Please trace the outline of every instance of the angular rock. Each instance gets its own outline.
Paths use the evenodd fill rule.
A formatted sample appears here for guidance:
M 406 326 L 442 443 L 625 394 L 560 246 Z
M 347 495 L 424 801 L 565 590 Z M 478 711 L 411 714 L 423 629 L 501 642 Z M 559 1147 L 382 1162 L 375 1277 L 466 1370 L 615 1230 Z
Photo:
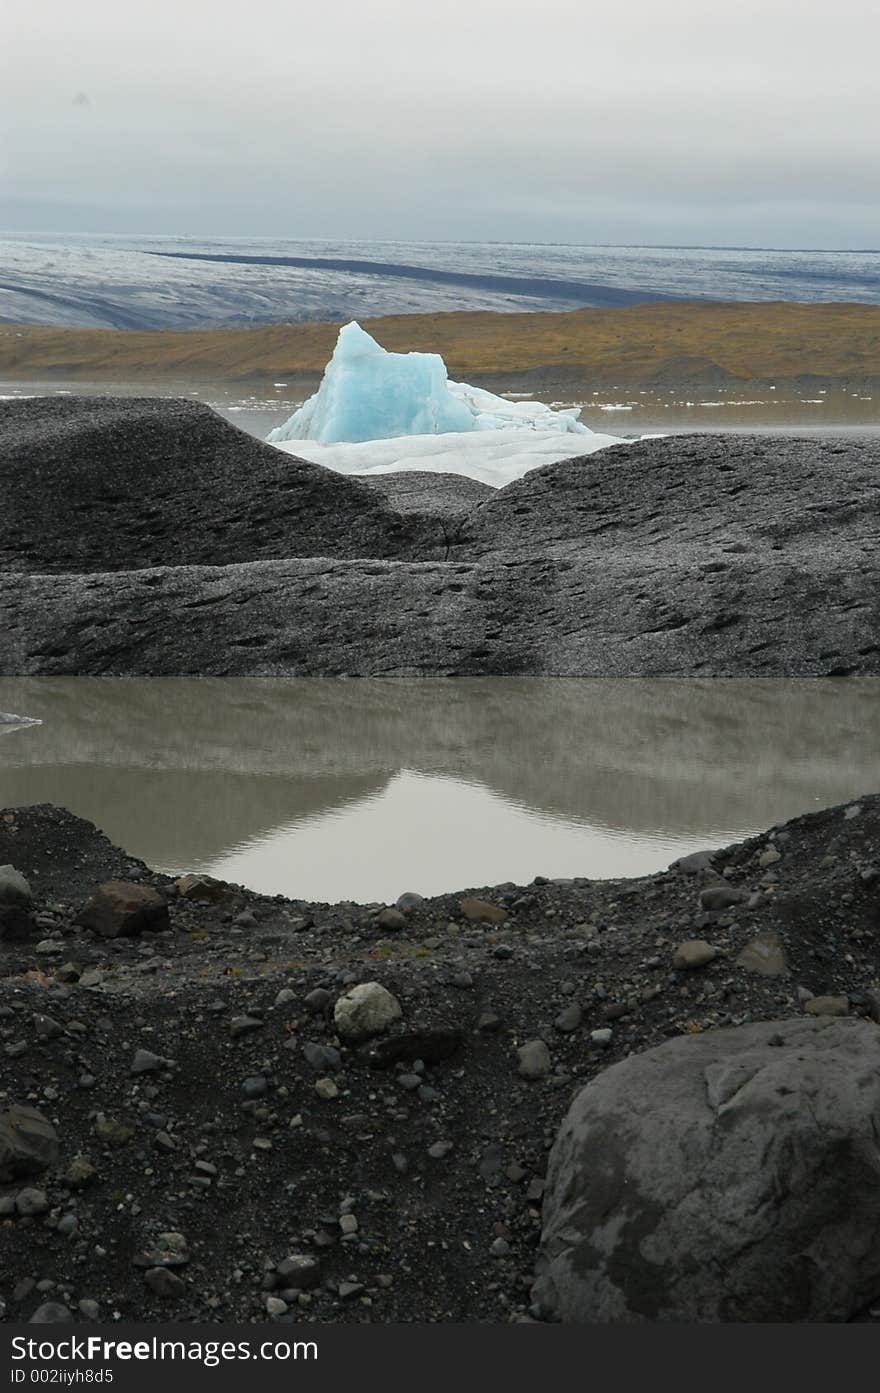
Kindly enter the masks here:
M 182 1295 L 186 1289 L 184 1281 L 174 1272 L 165 1266 L 155 1266 L 147 1269 L 144 1274 L 144 1282 L 154 1294 L 162 1299 L 170 1299 Z
M 304 1003 L 310 1014 L 319 1015 L 328 1008 L 332 1001 L 332 993 L 325 988 L 318 987 L 314 989 L 307 994 L 304 999 Z
M 179 895 L 183 898 L 194 901 L 209 903 L 219 903 L 231 893 L 231 886 L 210 876 L 199 874 L 186 874 L 175 882 Z
M 34 1013 L 33 1022 L 36 1035 L 41 1040 L 48 1040 L 55 1039 L 64 1034 L 64 1027 L 52 1017 L 41 1013 Z
M 0 905 L 11 906 L 29 907 L 32 901 L 32 891 L 29 883 L 22 873 L 10 864 L 0 866 Z
M 324 1070 L 337 1071 L 341 1068 L 342 1060 L 339 1050 L 332 1046 L 325 1045 L 312 1041 L 304 1043 L 302 1051 L 303 1056 L 310 1065 L 317 1070 Z
M 509 917 L 508 910 L 498 905 L 477 898 L 465 897 L 459 901 L 459 910 L 463 917 L 471 922 L 482 922 L 496 924 L 504 923 Z
M 45 1324 L 64 1323 L 73 1320 L 73 1315 L 67 1306 L 59 1302 L 49 1301 L 39 1306 L 30 1317 L 29 1323 Z
M 269 1090 L 269 1083 L 264 1075 L 250 1076 L 244 1080 L 241 1086 L 242 1091 L 247 1099 L 255 1099 L 266 1096 Z
M 583 1014 L 581 1006 L 577 1003 L 571 1003 L 563 1008 L 554 1020 L 554 1027 L 562 1033 L 570 1033 L 576 1030 L 581 1025 Z
M 320 1266 L 316 1259 L 306 1254 L 292 1254 L 277 1264 L 275 1270 L 284 1288 L 307 1290 L 318 1285 L 321 1279 Z
M 247 1015 L 232 1017 L 229 1026 L 229 1033 L 234 1040 L 264 1027 L 264 1023 L 260 1018 Z
M 139 1047 L 135 1053 L 130 1068 L 131 1074 L 138 1074 L 161 1071 L 167 1063 L 163 1058 L 148 1050 Z
M 44 1191 L 33 1188 L 26 1188 L 18 1192 L 15 1199 L 17 1213 L 22 1216 L 34 1217 L 45 1213 L 48 1208 L 48 1198 Z
M 397 909 L 406 913 L 419 906 L 424 902 L 424 897 L 420 894 L 416 892 L 403 892 L 398 898 L 395 903 Z
M 476 1029 L 482 1033 L 493 1033 L 499 1031 L 503 1023 L 500 1015 L 493 1008 L 486 1008 L 481 1011 L 476 1024 Z
M 689 970 L 701 968 L 714 961 L 718 954 L 718 950 L 704 940 L 688 940 L 679 944 L 674 951 L 672 959 L 672 967 L 681 970 Z
M 334 1021 L 339 1035 L 348 1040 L 363 1040 L 381 1032 L 403 1015 L 398 999 L 378 982 L 367 982 L 355 986 L 337 1000 L 334 1009 Z
M 378 1042 L 371 1047 L 368 1053 L 370 1065 L 375 1068 L 389 1068 L 398 1063 L 410 1063 L 420 1059 L 427 1065 L 435 1064 L 453 1056 L 461 1046 L 464 1032 L 454 1027 L 435 1027 L 437 1028 L 411 1031 Z
M 724 884 L 714 884 L 705 887 L 700 893 L 699 898 L 701 907 L 707 911 L 716 912 L 738 905 L 746 898 L 745 892 L 735 887 Z
M 537 1039 L 527 1042 L 517 1049 L 519 1077 L 534 1081 L 546 1077 L 552 1066 L 550 1053 L 545 1041 Z
M 157 1267 L 168 1268 L 175 1268 L 186 1265 L 191 1258 L 187 1240 L 184 1235 L 176 1231 L 167 1231 L 159 1234 L 155 1242 L 147 1247 L 134 1260 L 135 1265 L 149 1269 Z
M 716 853 L 711 851 L 697 851 L 678 858 L 670 864 L 669 870 L 689 875 L 696 875 L 711 869 Z
M 376 917 L 377 926 L 389 931 L 395 931 L 404 928 L 407 922 L 405 914 L 400 910 L 394 907 L 384 907 Z
M 849 998 L 844 995 L 817 995 L 810 998 L 804 1005 L 804 1011 L 812 1016 L 837 1017 L 843 1017 L 849 1015 Z
M 863 1020 L 797 1020 L 721 1029 L 667 1042 L 606 1069 L 576 1096 L 551 1153 L 535 1299 L 547 1314 L 572 1323 L 846 1321 L 875 1299 L 880 1286 L 880 1213 L 876 1138 L 880 1122 L 880 1030 Z
M 41 1112 L 28 1106 L 15 1105 L 0 1114 L 0 1182 L 22 1177 L 37 1175 L 58 1163 L 58 1138 L 54 1126 Z
M 159 931 L 170 927 L 167 902 L 155 889 L 126 881 L 107 881 L 97 888 L 76 917 L 76 923 L 106 938 L 137 935 L 146 930 Z
M 746 944 L 735 959 L 736 965 L 749 972 L 765 976 L 782 976 L 788 972 L 784 946 L 778 933 L 768 929 Z
M 97 1172 L 95 1167 L 88 1156 L 80 1154 L 73 1158 L 65 1173 L 66 1184 L 73 1189 L 82 1188 L 93 1179 Z
M 128 1143 L 134 1135 L 134 1128 L 115 1119 L 101 1116 L 97 1119 L 94 1125 L 95 1134 L 101 1142 L 113 1146 L 122 1146 Z

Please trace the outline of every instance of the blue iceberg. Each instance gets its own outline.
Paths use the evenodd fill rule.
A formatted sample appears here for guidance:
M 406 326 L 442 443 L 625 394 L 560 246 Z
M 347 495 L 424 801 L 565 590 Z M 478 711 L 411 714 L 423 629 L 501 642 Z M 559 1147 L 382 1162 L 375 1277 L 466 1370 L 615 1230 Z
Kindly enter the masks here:
M 578 411 L 555 411 L 542 403 L 521 401 L 513 402 L 478 388 L 450 381 L 441 355 L 420 352 L 398 353 L 387 351 L 354 321 L 342 328 L 318 391 L 283 424 L 266 437 L 273 444 L 300 439 L 325 444 L 353 443 L 470 432 L 521 429 L 534 431 L 591 435 L 591 431 L 577 419 Z

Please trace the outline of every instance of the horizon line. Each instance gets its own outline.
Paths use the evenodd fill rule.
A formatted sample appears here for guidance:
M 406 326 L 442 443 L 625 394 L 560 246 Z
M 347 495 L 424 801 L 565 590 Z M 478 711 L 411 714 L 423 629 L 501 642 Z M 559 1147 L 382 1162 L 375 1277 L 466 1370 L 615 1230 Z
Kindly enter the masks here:
M 773 253 L 796 252 L 826 255 L 880 255 L 879 247 L 839 247 L 783 246 L 675 242 L 653 243 L 627 242 L 591 242 L 587 241 L 481 238 L 442 238 L 307 236 L 291 236 L 266 233 L 120 232 L 93 230 L 76 232 L 45 229 L 31 229 L 17 230 L 0 228 L 0 238 L 35 237 L 77 238 L 98 237 L 151 240 L 234 241 L 263 241 L 294 243 L 334 242 L 338 243 L 378 245 L 441 246 L 562 247 L 600 249 L 711 251 L 735 251 Z

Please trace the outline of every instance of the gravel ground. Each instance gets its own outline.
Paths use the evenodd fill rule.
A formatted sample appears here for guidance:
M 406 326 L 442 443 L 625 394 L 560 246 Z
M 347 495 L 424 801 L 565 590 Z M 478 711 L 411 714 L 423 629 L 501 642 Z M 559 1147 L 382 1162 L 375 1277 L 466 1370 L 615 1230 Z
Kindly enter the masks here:
M 8 871 L 0 874 L 0 1047 L 0 1116 L 15 1106 L 36 1107 L 58 1135 L 49 1163 L 0 1181 L 3 1252 L 0 1297 L 8 1320 L 28 1319 L 46 1302 L 60 1303 L 78 1319 L 255 1322 L 505 1322 L 535 1319 L 530 1297 L 547 1154 L 573 1093 L 605 1066 L 665 1039 L 738 1023 L 831 1011 L 880 1018 L 880 795 L 791 821 L 751 840 L 640 880 L 573 880 L 474 888 L 435 898 L 404 897 L 398 906 L 309 904 L 155 874 L 74 815 L 48 805 L 0 811 L 0 861 L 27 876 L 34 899 L 17 906 Z M 98 883 L 113 879 L 155 894 L 153 928 L 108 938 L 76 921 Z M 380 983 L 397 1001 L 401 1014 L 365 1039 L 352 1038 L 342 997 L 362 983 Z

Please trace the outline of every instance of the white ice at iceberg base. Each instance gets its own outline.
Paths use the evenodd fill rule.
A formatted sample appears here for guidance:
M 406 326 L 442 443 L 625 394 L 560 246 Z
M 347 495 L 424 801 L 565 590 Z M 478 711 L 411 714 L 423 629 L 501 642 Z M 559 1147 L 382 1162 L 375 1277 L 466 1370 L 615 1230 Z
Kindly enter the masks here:
M 436 354 L 387 352 L 354 321 L 343 327 L 318 391 L 282 426 L 269 433 L 268 441 L 296 455 L 342 473 L 363 474 L 416 470 L 461 474 L 495 486 L 503 486 L 539 465 L 586 454 L 619 442 L 619 437 L 594 433 L 577 419 L 579 410 L 555 411 L 540 402 L 510 401 L 474 386 L 449 381 L 442 357 Z

